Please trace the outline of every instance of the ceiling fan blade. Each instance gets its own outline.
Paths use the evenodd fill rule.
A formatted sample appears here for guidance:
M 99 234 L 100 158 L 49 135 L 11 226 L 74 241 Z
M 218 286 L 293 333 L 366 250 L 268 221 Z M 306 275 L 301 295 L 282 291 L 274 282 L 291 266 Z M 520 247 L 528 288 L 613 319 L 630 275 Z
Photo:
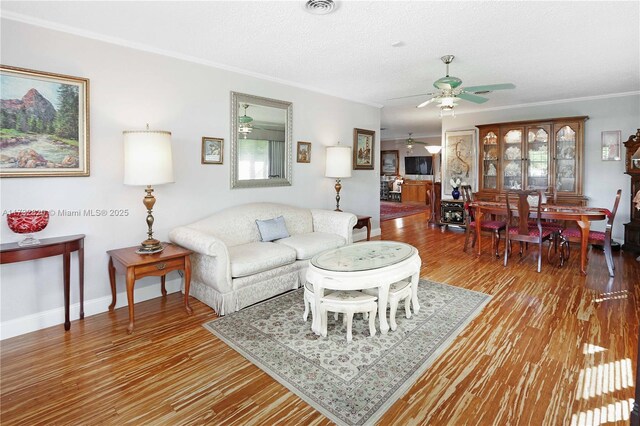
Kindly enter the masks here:
M 421 93 L 423 94 L 418 94 L 405 96 L 393 98 L 387 99 L 388 100 L 395 100 L 408 98 L 422 96 L 431 96 L 435 93 Z
M 458 98 L 472 102 L 479 104 L 481 104 L 486 102 L 490 99 L 487 98 L 472 94 L 463 92 L 456 96 L 458 97 Z
M 424 102 L 417 106 L 417 108 L 421 108 L 435 101 L 436 99 L 437 98 L 432 98 Z
M 514 89 L 516 86 L 511 83 L 506 83 L 502 84 L 497 84 L 477 86 L 465 87 L 463 90 L 468 93 L 486 91 L 490 91 L 510 89 Z

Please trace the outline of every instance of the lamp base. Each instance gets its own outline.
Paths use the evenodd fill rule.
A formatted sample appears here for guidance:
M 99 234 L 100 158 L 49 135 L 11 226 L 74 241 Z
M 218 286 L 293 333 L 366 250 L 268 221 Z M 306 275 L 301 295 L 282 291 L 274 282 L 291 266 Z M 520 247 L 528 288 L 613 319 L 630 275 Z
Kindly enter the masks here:
M 342 212 L 342 211 L 339 206 L 340 198 L 340 192 L 342 187 L 340 179 L 336 179 L 336 183 L 334 187 L 336 192 L 336 208 L 334 211 Z
M 157 253 L 163 251 L 164 247 L 159 240 L 153 239 L 147 239 L 141 243 L 141 245 L 137 251 L 136 249 L 136 253 L 141 254 L 148 254 Z

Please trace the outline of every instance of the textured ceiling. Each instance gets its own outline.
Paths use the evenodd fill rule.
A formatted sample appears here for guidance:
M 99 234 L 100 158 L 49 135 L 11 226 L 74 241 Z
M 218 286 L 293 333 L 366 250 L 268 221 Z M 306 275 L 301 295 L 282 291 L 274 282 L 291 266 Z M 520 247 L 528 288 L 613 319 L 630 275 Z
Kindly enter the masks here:
M 4 17 L 42 24 L 131 46 L 160 51 L 288 82 L 341 97 L 384 106 L 382 114 L 383 137 L 401 136 L 411 131 L 418 135 L 440 134 L 437 108 L 432 106 L 417 110 L 413 106 L 428 98 L 412 98 L 394 101 L 387 99 L 430 91 L 434 80 L 444 75 L 444 67 L 439 58 L 445 54 L 457 55 L 450 73 L 461 78 L 466 86 L 510 82 L 516 84 L 517 89 L 489 94 L 490 101 L 480 106 L 465 103 L 458 108 L 460 112 L 511 105 L 640 91 L 640 2 L 460 2 L 340 1 L 334 13 L 321 17 L 304 12 L 303 1 L 215 2 L 26 2 L 1 1 L 1 10 Z M 390 46 L 401 40 L 401 47 Z

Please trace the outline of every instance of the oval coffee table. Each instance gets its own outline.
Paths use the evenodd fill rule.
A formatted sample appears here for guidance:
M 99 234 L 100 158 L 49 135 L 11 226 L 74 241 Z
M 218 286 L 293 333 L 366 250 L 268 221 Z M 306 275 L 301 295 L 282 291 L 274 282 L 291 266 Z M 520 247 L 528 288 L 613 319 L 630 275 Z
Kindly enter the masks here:
M 325 290 L 360 290 L 370 288 L 379 288 L 378 305 L 378 311 L 381 333 L 386 334 L 390 328 L 387 320 L 386 311 L 389 288 L 391 284 L 410 277 L 412 290 L 412 303 L 414 312 L 418 312 L 420 307 L 417 297 L 417 288 L 421 263 L 417 248 L 404 243 L 389 241 L 367 241 L 325 251 L 315 256 L 311 259 L 306 278 L 314 287 L 315 310 L 318 314 L 313 316 L 312 330 L 317 336 L 321 334 L 320 308 L 321 300 L 325 294 Z

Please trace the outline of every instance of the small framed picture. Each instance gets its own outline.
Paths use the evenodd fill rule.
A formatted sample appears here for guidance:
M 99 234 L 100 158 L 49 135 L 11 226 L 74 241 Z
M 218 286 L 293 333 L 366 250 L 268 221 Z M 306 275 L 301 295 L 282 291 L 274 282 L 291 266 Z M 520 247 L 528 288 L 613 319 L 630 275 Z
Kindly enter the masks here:
M 297 141 L 297 163 L 310 163 L 311 157 L 311 143 L 307 142 Z
M 601 144 L 602 154 L 602 161 L 621 161 L 621 131 L 603 131 L 602 134 Z
M 220 138 L 204 137 L 202 139 L 202 153 L 201 164 L 223 164 L 223 149 L 224 139 Z
M 374 170 L 375 139 L 375 131 L 354 128 L 353 170 Z

